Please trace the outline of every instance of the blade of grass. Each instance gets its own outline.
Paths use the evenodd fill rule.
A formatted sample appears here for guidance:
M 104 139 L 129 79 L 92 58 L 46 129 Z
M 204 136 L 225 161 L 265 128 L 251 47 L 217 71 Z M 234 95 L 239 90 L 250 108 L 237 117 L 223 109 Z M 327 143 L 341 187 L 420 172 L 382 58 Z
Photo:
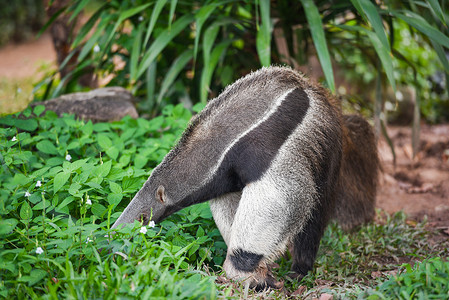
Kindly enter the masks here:
M 144 46 L 145 48 L 149 40 L 153 29 L 160 14 L 160 13 L 168 0 L 158 0 L 155 5 L 152 12 L 146 35 L 144 41 Z
M 177 4 L 178 1 L 176 0 L 171 0 L 170 7 L 169 17 L 168 21 L 169 25 L 169 28 L 171 28 L 173 20 L 173 19 Z
M 185 67 L 189 61 L 193 58 L 193 52 L 191 49 L 187 49 L 189 50 L 184 51 L 173 63 L 164 78 L 162 84 L 157 100 L 157 105 L 159 105 L 163 97 L 176 78 L 179 74 Z
M 104 23 L 103 19 L 105 19 L 109 20 L 110 16 L 102 9 L 106 4 L 105 2 L 89 19 L 81 28 L 79 32 L 76 36 L 75 39 L 72 44 L 72 48 L 76 48 L 85 38 L 95 25 L 97 21 L 100 18 Z
M 132 79 L 132 78 L 136 78 L 137 67 L 139 58 L 141 51 L 141 46 L 143 31 L 143 24 L 139 24 L 137 31 L 137 35 L 134 41 L 133 46 L 131 51 L 130 62 L 130 84 L 133 84 Z
M 392 58 L 389 52 L 386 48 L 384 48 L 379 39 L 377 35 L 373 32 L 367 30 L 366 32 L 371 41 L 372 44 L 380 59 L 388 79 L 393 89 L 393 91 L 396 91 L 396 85 L 394 75 Z
M 75 9 L 71 15 L 69 19 L 69 22 L 72 22 L 79 14 L 85 7 L 90 1 L 91 0 L 82 0 L 82 1 L 77 4 L 76 3 Z
M 200 38 L 201 32 L 202 27 L 211 14 L 215 9 L 219 3 L 214 3 L 202 7 L 197 11 L 195 15 L 196 29 L 194 45 L 194 61 L 196 61 L 197 54 L 198 50 L 198 46 Z
M 154 98 L 156 82 L 156 71 L 157 66 L 156 61 L 152 61 L 147 70 L 146 71 L 146 77 L 147 103 L 147 107 L 148 111 L 150 111 L 155 108 Z
M 335 94 L 335 84 L 334 79 L 333 70 L 328 49 L 322 24 L 320 15 L 318 9 L 312 0 L 300 0 L 304 8 L 306 16 L 307 21 L 309 25 L 311 34 L 324 74 L 326 78 L 326 81 L 330 90 Z
M 169 42 L 190 24 L 193 20 L 193 15 L 185 15 L 177 20 L 172 26 L 172 28 L 168 28 L 163 31 L 156 39 L 151 45 L 142 58 L 142 62 L 139 67 L 137 73 L 136 78 L 131 79 L 135 80 L 140 77 L 143 73 L 166 46 Z
M 233 40 L 225 40 L 217 45 L 213 50 L 211 54 L 209 64 L 204 66 L 201 76 L 200 85 L 201 89 L 200 96 L 201 102 L 205 104 L 207 100 L 208 93 L 210 89 L 210 85 L 214 71 L 219 60 L 221 56 L 226 50 L 229 45 Z
M 262 66 L 270 66 L 271 62 L 271 30 L 270 7 L 270 0 L 260 0 L 259 9 L 260 7 L 260 13 L 261 25 L 258 29 L 256 40 L 256 46 L 258 55 Z
M 215 23 L 210 26 L 207 29 L 204 34 L 203 41 L 203 56 L 204 64 L 205 66 L 209 64 L 211 51 L 216 38 L 218 34 L 219 30 L 220 27 L 218 23 Z
M 54 21 L 57 18 L 61 15 L 61 13 L 65 12 L 65 11 L 67 7 L 63 7 L 60 9 L 55 13 L 52 16 L 44 25 L 39 31 L 36 36 L 36 38 L 39 38 L 47 29 Z
M 105 46 L 109 45 L 117 31 L 118 27 L 127 19 L 147 8 L 152 3 L 148 3 L 143 5 L 142 5 L 125 11 L 120 14 L 118 19 L 114 25 L 113 29 L 110 31 L 106 40 L 103 44 Z M 106 48 L 106 46 L 103 50 L 103 55 L 105 54 Z
M 368 19 L 375 32 L 385 48 L 390 52 L 391 51 L 389 43 L 383 25 L 382 20 L 377 10 L 377 8 L 371 1 L 367 0 L 351 0 L 351 1 L 359 12 L 361 16 Z
M 110 21 L 110 17 L 106 17 L 104 20 L 103 18 L 92 36 L 88 39 L 86 43 L 81 50 L 79 55 L 77 59 L 79 63 L 83 60 L 92 49 L 94 45 L 104 33 L 103 32 L 103 31 L 106 27 L 108 24 L 109 19 Z
M 427 0 L 425 1 L 429 4 L 430 8 L 443 24 L 447 25 L 445 17 L 445 15 L 438 1 L 436 0 Z

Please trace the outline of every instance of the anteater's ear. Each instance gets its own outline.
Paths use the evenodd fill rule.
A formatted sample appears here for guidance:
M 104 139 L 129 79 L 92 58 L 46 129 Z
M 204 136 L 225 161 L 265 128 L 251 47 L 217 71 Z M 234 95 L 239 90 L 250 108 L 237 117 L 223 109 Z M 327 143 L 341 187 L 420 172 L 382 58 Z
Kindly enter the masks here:
M 166 202 L 166 198 L 165 189 L 162 185 L 160 185 L 157 190 L 155 196 L 156 200 L 158 200 L 160 202 L 164 204 Z

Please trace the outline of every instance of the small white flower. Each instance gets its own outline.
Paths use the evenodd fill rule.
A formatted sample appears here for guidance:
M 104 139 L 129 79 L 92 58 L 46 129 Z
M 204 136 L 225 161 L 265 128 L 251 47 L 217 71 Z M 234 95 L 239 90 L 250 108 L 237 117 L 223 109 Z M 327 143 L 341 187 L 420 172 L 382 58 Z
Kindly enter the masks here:
M 96 44 L 93 49 L 94 52 L 96 53 L 100 52 L 100 48 L 98 44 Z
M 21 93 L 22 91 L 22 90 L 19 86 L 17 89 L 17 93 Z
M 26 197 L 30 197 L 32 195 L 27 191 L 26 191 L 24 196 Z
M 35 186 L 38 187 L 40 187 L 42 184 L 40 180 L 37 181 Z
M 70 162 L 72 158 L 70 154 L 67 154 L 65 158 L 66 160 Z
M 150 221 L 148 225 L 149 227 L 154 228 L 155 226 L 155 222 L 154 221 Z
M 35 250 L 36 254 L 41 254 L 45 251 L 40 247 L 37 247 L 36 252 Z
M 13 142 L 17 141 L 17 139 L 15 135 L 11 140 Z
M 93 242 L 93 240 L 88 237 L 87 236 L 86 243 L 86 244 L 90 242 Z
M 138 19 L 139 22 L 141 22 L 145 19 L 144 18 L 143 16 L 139 16 Z
M 147 232 L 147 228 L 144 226 L 142 226 L 140 230 L 140 233 L 146 234 Z
M 88 205 L 92 205 L 92 201 L 88 198 L 86 200 L 86 204 Z

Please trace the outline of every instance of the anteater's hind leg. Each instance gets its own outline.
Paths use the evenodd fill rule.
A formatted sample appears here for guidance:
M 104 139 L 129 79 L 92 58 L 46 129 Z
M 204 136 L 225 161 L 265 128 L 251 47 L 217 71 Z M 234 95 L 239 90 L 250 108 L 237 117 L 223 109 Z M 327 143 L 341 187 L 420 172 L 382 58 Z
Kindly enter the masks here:
M 316 203 L 301 231 L 296 234 L 292 240 L 291 246 L 292 246 L 291 252 L 293 261 L 292 266 L 292 270 L 294 273 L 294 277 L 303 278 L 313 267 L 314 263 L 324 231 L 332 214 L 335 209 L 336 185 L 340 163 L 337 159 L 323 162 L 319 172 L 314 173 L 314 180 L 317 192 L 316 197 Z
M 236 212 L 243 192 L 236 192 L 234 193 L 229 193 L 216 198 L 210 201 L 210 207 L 216 224 L 226 244 L 229 245 L 230 236 L 231 228 L 234 218 Z
M 280 181 L 278 176 L 264 176 L 265 178 L 249 184 L 245 187 L 232 225 L 226 260 L 223 266 L 229 279 L 248 280 L 251 287 L 262 290 L 268 287 L 278 288 L 282 285 L 275 280 L 268 269 L 270 263 L 285 252 L 287 246 L 305 223 L 311 211 L 312 199 L 306 198 L 311 195 L 307 193 L 302 194 L 292 188 L 290 182 Z

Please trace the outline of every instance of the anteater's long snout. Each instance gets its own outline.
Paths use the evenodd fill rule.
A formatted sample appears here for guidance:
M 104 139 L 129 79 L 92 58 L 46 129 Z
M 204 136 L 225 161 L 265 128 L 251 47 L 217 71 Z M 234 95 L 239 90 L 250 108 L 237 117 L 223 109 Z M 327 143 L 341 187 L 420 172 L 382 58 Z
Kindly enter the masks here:
M 160 219 L 164 211 L 163 207 L 160 205 L 152 205 L 152 201 L 147 198 L 141 191 L 139 191 L 125 209 L 120 216 L 116 221 L 111 228 L 113 229 L 118 227 L 119 225 L 123 225 L 128 223 L 132 223 L 136 220 L 143 223 L 143 225 L 147 225 L 149 223 L 150 219 L 156 222 Z

